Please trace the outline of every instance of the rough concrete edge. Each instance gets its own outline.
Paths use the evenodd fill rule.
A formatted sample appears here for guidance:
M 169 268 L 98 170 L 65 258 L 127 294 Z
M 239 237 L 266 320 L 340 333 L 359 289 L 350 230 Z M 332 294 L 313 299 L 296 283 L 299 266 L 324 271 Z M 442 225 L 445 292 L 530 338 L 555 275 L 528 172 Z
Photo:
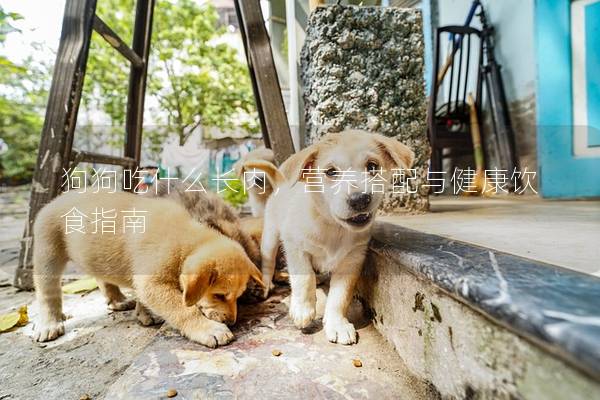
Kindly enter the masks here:
M 358 297 L 372 314 L 375 327 L 392 345 L 417 377 L 431 383 L 442 397 L 453 396 L 460 398 L 495 398 L 600 399 L 600 380 L 573 360 L 565 357 L 560 351 L 537 339 L 521 333 L 435 284 L 426 277 L 398 264 L 394 259 L 378 252 L 370 251 L 358 288 Z M 461 345 L 471 345 L 471 349 L 459 351 L 455 365 L 445 365 L 440 358 L 432 364 L 424 365 L 437 349 L 437 355 L 448 353 L 448 343 L 454 353 L 456 341 L 462 341 Z M 471 331 L 465 332 L 449 325 L 441 330 L 432 325 L 443 326 L 444 319 L 448 322 L 447 314 L 456 316 L 449 320 L 471 325 L 478 334 L 487 336 L 487 340 L 476 340 Z M 526 355 L 505 365 L 503 369 L 498 369 L 498 359 L 512 355 Z M 417 327 L 418 317 L 411 318 L 418 312 L 422 313 L 425 326 Z M 406 332 L 410 332 L 411 327 L 419 336 L 406 337 Z M 449 378 L 450 382 L 445 382 L 440 376 Z M 438 344 L 438 349 L 432 348 L 432 344 Z M 429 340 L 428 351 L 424 343 Z M 424 350 L 414 352 L 415 348 Z M 466 375 L 465 367 L 470 369 Z M 565 398 L 561 393 L 568 394 Z

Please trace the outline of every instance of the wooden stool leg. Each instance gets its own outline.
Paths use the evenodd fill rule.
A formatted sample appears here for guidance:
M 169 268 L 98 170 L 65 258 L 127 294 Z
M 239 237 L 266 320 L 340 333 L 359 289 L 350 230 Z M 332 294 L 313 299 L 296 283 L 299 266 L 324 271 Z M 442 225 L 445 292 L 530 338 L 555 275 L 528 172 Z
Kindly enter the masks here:
M 138 165 L 140 161 L 144 106 L 148 64 L 152 29 L 153 12 L 155 0 L 137 0 L 135 21 L 132 50 L 142 59 L 142 66 L 131 65 L 128 96 L 126 123 L 126 136 L 124 152 L 124 156 L 134 159 Z M 131 184 L 126 187 L 134 187 Z
M 273 150 L 276 163 L 280 164 L 295 152 L 278 78 L 274 63 L 270 41 L 264 22 L 259 0 L 235 0 L 234 2 L 245 50 L 256 103 L 264 139 L 265 145 Z
M 36 167 L 33 178 L 28 215 L 22 241 L 18 267 L 15 276 L 14 285 L 19 288 L 28 290 L 33 289 L 32 264 L 32 247 L 33 243 L 32 230 L 34 219 L 41 208 L 59 194 L 64 174 L 69 168 L 73 138 L 87 61 L 94 16 L 96 7 L 96 0 L 66 0 L 60 44 L 57 55 L 38 155 Z
M 436 147 L 432 147 L 431 155 L 430 170 L 432 172 L 442 172 L 442 149 Z

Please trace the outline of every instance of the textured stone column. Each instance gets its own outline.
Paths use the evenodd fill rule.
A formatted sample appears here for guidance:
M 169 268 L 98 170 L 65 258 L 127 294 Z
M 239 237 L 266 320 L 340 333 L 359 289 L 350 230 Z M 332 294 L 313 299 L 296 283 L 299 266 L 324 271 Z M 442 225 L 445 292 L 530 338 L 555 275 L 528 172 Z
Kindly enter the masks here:
M 422 21 L 420 11 L 415 9 L 345 6 L 320 7 L 311 14 L 301 58 L 301 71 L 304 90 L 305 114 L 307 130 L 307 143 L 312 143 L 328 132 L 339 132 L 346 128 L 359 128 L 396 138 L 412 148 L 416 155 L 415 166 L 418 176 L 411 182 L 413 188 L 420 187 L 426 180 L 429 155 L 429 147 L 426 132 L 426 100 L 425 96 Z M 421 188 L 417 194 L 387 194 L 383 207 L 384 213 L 393 213 L 408 209 L 412 211 L 427 211 L 429 206 L 427 188 Z

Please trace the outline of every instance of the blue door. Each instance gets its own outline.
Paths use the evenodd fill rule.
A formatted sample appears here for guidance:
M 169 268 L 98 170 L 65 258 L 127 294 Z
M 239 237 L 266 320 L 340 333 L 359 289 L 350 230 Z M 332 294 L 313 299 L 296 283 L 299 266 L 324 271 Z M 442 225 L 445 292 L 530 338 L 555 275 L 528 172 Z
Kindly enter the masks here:
M 537 106 L 539 181 L 542 196 L 561 198 L 600 197 L 600 0 L 536 0 L 535 7 L 536 54 L 538 75 L 537 90 Z

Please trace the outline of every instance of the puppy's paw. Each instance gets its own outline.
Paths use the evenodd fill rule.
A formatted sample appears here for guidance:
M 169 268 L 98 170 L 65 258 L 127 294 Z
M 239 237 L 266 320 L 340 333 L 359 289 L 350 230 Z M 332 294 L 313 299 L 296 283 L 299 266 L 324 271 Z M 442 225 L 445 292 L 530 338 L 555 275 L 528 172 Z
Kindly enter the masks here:
M 39 342 L 44 342 L 53 340 L 63 335 L 65 331 L 63 321 L 55 321 L 53 322 L 37 323 L 34 330 L 33 339 Z
M 248 282 L 247 288 L 242 295 L 238 300 L 243 303 L 252 304 L 260 302 L 266 300 L 268 297 L 269 291 L 258 284 L 252 280 Z
M 110 301 L 108 304 L 108 308 L 113 311 L 125 311 L 134 309 L 136 306 L 136 300 L 134 299 L 125 299 L 127 300 L 117 301 Z
M 289 314 L 294 323 L 297 328 L 301 329 L 305 328 L 310 325 L 314 318 L 316 313 L 315 306 L 305 301 L 294 301 L 293 297 L 290 305 Z
M 264 288 L 262 288 L 262 297 L 263 299 L 267 299 L 269 296 L 270 292 L 274 290 L 275 288 L 275 283 L 272 281 L 265 285 L 267 286 Z
M 139 308 L 139 306 L 136 310 L 136 316 L 139 322 L 143 326 L 149 326 L 161 324 L 164 322 L 164 319 L 154 314 L 148 310 L 144 308 Z
M 211 348 L 228 344 L 234 339 L 234 335 L 226 325 L 222 323 L 208 320 L 202 324 L 200 328 L 192 332 L 186 332 L 185 335 L 191 340 Z
M 336 343 L 348 345 L 353 344 L 357 342 L 357 334 L 353 324 L 349 322 L 345 319 L 332 322 L 326 321 L 324 327 L 327 339 L 331 342 Z

